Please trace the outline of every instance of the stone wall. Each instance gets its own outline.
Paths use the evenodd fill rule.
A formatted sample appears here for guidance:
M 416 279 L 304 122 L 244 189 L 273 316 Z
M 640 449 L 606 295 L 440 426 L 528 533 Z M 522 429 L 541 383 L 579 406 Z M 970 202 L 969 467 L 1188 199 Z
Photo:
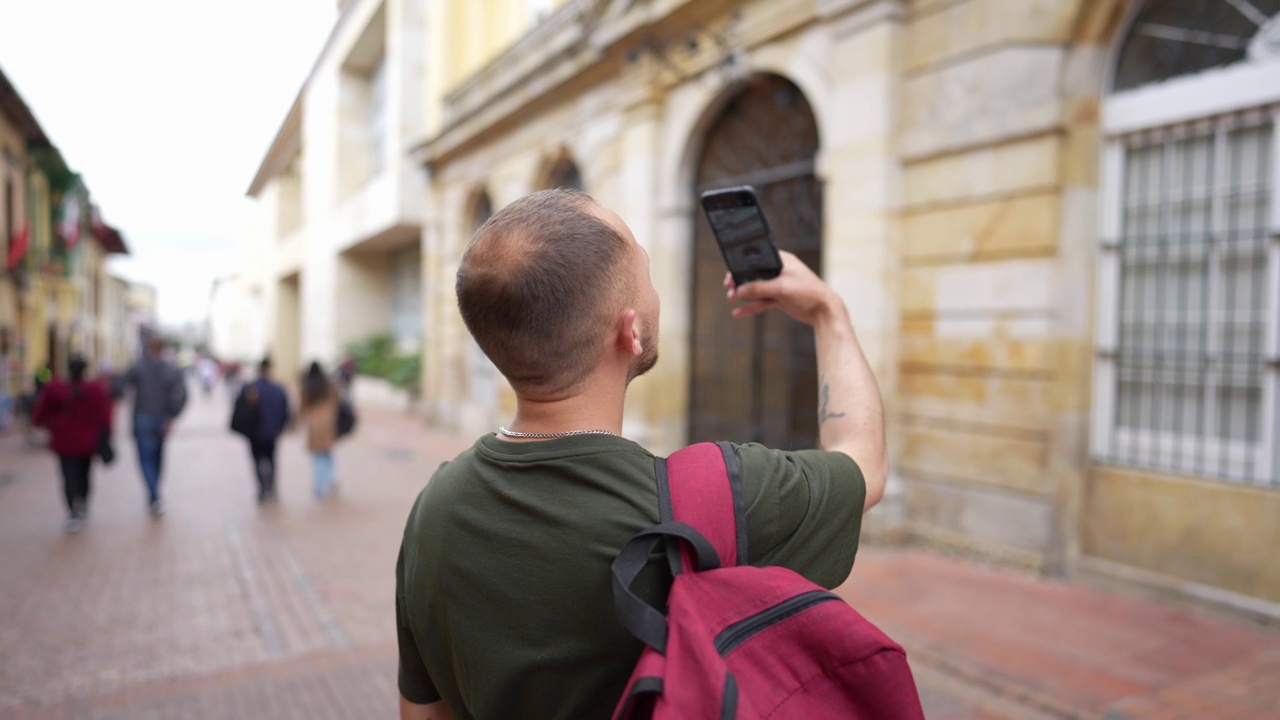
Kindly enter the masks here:
M 511 96 L 499 94 L 488 105 L 474 100 L 485 88 L 469 80 L 467 102 L 478 105 L 470 119 L 442 130 L 443 158 L 431 163 L 435 176 L 424 259 L 431 338 L 424 361 L 424 396 L 431 420 L 471 432 L 491 429 L 514 411 L 514 396 L 477 354 L 457 314 L 452 284 L 459 257 L 469 235 L 471 198 L 483 188 L 497 208 L 537 188 L 550 163 L 565 156 L 577 163 L 589 193 L 621 214 L 651 256 L 652 277 L 663 300 L 660 364 L 635 383 L 629 396 L 626 433 L 658 451 L 670 451 L 685 443 L 689 377 L 690 271 L 694 219 L 693 173 L 704 132 L 739 82 L 756 73 L 776 73 L 796 83 L 815 110 L 822 140 L 817 163 L 827 198 L 823 230 L 827 279 L 847 300 L 870 360 L 891 395 L 896 367 L 896 210 L 902 182 L 894 156 L 895 72 L 902 36 L 901 3 L 880 0 L 820 3 L 770 0 L 766 2 L 670 3 L 670 26 L 686 22 L 691 32 L 732 32 L 744 50 L 728 71 L 715 64 L 723 59 L 706 37 L 698 50 L 681 51 L 676 44 L 629 59 L 619 49 L 596 59 L 592 71 L 569 76 L 554 92 L 504 116 Z M 511 59 L 511 67 L 537 64 L 534 58 Z M 564 63 L 586 62 L 573 56 Z
M 901 255 L 899 397 L 901 440 L 898 469 L 907 480 L 907 517 L 911 535 L 1032 568 L 1042 567 L 1055 537 L 1057 482 L 1078 483 L 1084 458 L 1074 458 L 1074 477 L 1061 478 L 1050 471 L 1064 399 L 1079 394 L 1071 360 L 1089 341 L 1087 324 L 1063 323 L 1065 302 L 1090 303 L 1090 276 L 1069 270 L 1061 243 L 1066 169 L 1075 150 L 1064 143 L 1064 75 L 1068 41 L 1080 4 L 1064 0 L 911 2 L 902 75 L 901 156 L 905 178 Z
M 801 88 L 817 116 L 821 140 L 816 172 L 824 184 L 824 274 L 849 306 L 886 401 L 893 470 L 889 498 L 867 521 L 876 536 L 908 539 L 1055 576 L 1107 572 L 1150 586 L 1265 604 L 1280 600 L 1280 581 L 1255 551 L 1276 535 L 1275 491 L 1093 466 L 1089 459 L 1095 269 L 1098 252 L 1100 117 L 1111 50 L 1131 0 L 798 0 L 671 2 L 651 13 L 660 29 L 730 33 L 741 46 L 730 68 L 717 67 L 706 47 L 661 58 L 650 52 L 569 55 L 534 88 L 518 87 L 486 104 L 483 78 L 467 82 L 465 98 L 475 113 L 447 127 L 423 150 L 435 175 L 424 237 L 429 337 L 424 395 L 432 421 L 467 432 L 487 432 L 514 412 L 513 394 L 473 346 L 457 314 L 452 279 L 471 228 L 471 200 L 483 189 L 497 208 L 535 189 L 549 162 L 567 155 L 579 165 L 588 191 L 623 215 L 651 256 L 653 278 L 662 298 L 662 361 L 630 393 L 626 433 L 662 453 L 683 444 L 688 408 L 691 244 L 696 206 L 690 190 L 703 136 L 736 83 L 756 72 L 783 75 Z M 618 27 L 598 31 L 611 38 L 639 32 L 624 10 Z

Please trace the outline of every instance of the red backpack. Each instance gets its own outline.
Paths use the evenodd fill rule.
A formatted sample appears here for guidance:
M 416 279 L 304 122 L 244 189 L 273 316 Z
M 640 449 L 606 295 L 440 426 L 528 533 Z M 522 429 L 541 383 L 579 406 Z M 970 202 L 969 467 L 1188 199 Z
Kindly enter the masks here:
M 730 444 L 703 443 L 683 449 L 656 464 L 661 523 L 632 537 L 613 562 L 613 590 L 618 618 L 646 646 L 614 714 L 614 720 L 650 718 L 688 720 L 703 719 L 824 718 L 892 720 L 923 720 L 924 715 L 904 650 L 837 596 L 786 568 L 749 566 L 744 504 L 738 460 Z M 665 616 L 634 593 L 630 586 L 659 542 L 664 542 L 673 577 Z

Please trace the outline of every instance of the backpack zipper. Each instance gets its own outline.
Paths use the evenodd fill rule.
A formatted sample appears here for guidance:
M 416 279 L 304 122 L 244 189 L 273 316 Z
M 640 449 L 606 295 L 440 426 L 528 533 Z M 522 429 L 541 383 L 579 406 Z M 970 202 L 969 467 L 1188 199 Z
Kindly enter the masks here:
M 754 635 L 777 623 L 820 603 L 841 598 L 833 593 L 825 591 L 810 591 L 793 597 L 761 612 L 737 622 L 723 630 L 715 639 L 715 646 L 720 655 L 725 655 Z

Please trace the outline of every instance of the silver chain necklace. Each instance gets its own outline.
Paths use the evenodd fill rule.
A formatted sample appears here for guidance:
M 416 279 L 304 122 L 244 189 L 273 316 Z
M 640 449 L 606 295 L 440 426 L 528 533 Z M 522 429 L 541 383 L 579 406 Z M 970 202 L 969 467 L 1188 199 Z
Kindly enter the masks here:
M 583 435 L 615 435 L 610 431 L 601 429 L 587 430 L 576 430 L 551 433 L 526 433 L 508 430 L 506 427 L 498 427 L 499 434 L 509 437 L 524 439 L 551 439 Z

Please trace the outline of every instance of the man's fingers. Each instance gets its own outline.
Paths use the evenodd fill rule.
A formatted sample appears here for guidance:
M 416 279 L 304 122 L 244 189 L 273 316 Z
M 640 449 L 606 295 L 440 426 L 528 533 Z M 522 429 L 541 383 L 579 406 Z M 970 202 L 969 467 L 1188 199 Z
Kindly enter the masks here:
M 729 298 L 737 300 L 750 300 L 767 299 L 779 295 L 778 288 L 778 278 L 768 280 L 759 280 L 747 283 L 732 289 Z
M 774 300 L 762 300 L 733 308 L 732 315 L 735 318 L 745 318 L 760 314 L 778 305 Z

